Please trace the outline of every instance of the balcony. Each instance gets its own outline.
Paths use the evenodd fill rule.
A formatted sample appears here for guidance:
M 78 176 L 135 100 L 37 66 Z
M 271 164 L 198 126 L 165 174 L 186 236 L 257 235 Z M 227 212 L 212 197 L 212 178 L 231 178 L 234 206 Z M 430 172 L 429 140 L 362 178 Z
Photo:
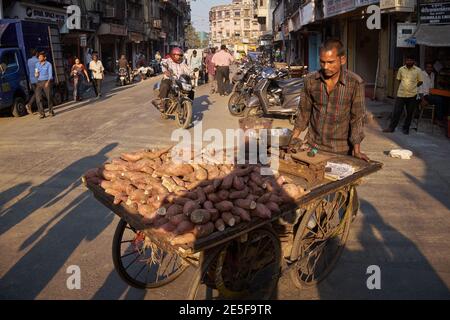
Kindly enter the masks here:
M 144 31 L 144 23 L 143 19 L 129 18 L 127 20 L 127 26 L 129 31 L 134 32 L 139 32 L 143 33 Z

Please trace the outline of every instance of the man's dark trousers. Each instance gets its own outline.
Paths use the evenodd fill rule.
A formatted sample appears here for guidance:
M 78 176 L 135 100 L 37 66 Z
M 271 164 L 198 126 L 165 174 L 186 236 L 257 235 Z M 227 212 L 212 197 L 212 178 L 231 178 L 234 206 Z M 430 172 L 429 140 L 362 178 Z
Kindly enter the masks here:
M 229 70 L 230 70 L 228 66 L 221 66 L 217 67 L 216 73 L 218 88 L 219 94 L 225 94 L 225 93 L 227 90 L 229 83 Z
M 36 85 L 36 97 L 38 108 L 40 115 L 44 116 L 45 114 L 43 106 L 42 97 L 42 93 L 44 92 L 46 96 L 48 104 L 49 112 L 51 115 L 53 112 L 53 104 L 51 90 L 52 83 L 50 82 L 48 86 L 46 88 L 45 84 L 48 82 L 46 81 L 38 81 Z
M 404 131 L 408 131 L 410 127 L 414 114 L 418 105 L 418 100 L 414 97 L 402 98 L 404 97 L 397 97 L 395 101 L 394 111 L 393 112 L 391 122 L 389 128 L 394 131 L 400 120 L 403 110 L 403 108 L 406 104 L 406 109 L 407 113 L 403 128 Z

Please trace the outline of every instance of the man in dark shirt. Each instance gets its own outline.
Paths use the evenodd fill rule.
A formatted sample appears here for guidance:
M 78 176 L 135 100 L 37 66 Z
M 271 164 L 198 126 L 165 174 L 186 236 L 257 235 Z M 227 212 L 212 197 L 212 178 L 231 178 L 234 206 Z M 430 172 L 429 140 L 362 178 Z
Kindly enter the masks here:
M 299 112 L 292 138 L 291 143 L 295 142 L 301 132 L 308 128 L 306 140 L 310 147 L 319 150 L 342 154 L 348 154 L 367 161 L 370 159 L 360 150 L 360 144 L 364 138 L 363 125 L 365 114 L 365 93 L 363 80 L 356 74 L 343 68 L 346 62 L 345 49 L 340 40 L 331 39 L 324 42 L 320 48 L 320 58 L 321 70 L 309 74 L 305 77 L 304 88 L 301 94 L 301 100 Z

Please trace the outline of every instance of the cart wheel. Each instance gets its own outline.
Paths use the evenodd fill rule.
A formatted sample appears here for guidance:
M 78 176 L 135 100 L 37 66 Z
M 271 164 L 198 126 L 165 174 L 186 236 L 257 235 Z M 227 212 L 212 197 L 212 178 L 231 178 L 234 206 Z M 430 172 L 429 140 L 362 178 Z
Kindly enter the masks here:
M 130 285 L 139 289 L 154 288 L 168 284 L 177 278 L 187 267 L 179 256 L 173 253 L 168 252 L 158 248 L 154 251 L 150 248 L 144 248 L 145 235 L 141 232 L 137 231 L 124 220 L 120 220 L 117 226 L 114 236 L 112 249 L 112 253 L 114 265 L 121 278 Z
M 338 260 L 344 248 L 349 232 L 352 216 L 354 212 L 354 188 L 347 188 L 327 195 L 319 201 L 315 202 L 311 208 L 306 213 L 302 219 L 294 240 L 291 255 L 291 260 L 295 262 L 296 266 L 289 272 L 294 283 L 298 288 L 302 288 L 314 285 L 323 280 L 331 271 Z
M 224 246 L 219 251 L 209 254 L 208 260 L 205 259 L 201 269 L 198 270 L 189 294 L 189 299 L 268 299 L 271 297 L 280 277 L 281 250 L 279 240 L 273 231 L 267 228 L 260 228 L 249 233 L 245 242 L 239 240 L 239 239 L 231 241 Z

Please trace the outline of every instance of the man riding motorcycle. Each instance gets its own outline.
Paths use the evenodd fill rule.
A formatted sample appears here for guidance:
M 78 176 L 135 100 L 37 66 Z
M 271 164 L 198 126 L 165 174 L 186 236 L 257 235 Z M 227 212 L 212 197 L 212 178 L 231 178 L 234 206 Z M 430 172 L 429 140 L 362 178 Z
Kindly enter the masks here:
M 164 75 L 160 85 L 159 98 L 160 98 L 159 105 L 160 110 L 163 112 L 165 111 L 165 103 L 164 99 L 168 97 L 172 82 L 171 83 L 170 77 L 171 75 L 178 78 L 182 75 L 191 75 L 192 71 L 189 67 L 184 61 L 184 51 L 180 48 L 176 47 L 171 50 L 168 58 L 162 60 L 162 70 Z
M 129 76 L 131 73 L 131 69 L 128 61 L 125 55 L 121 55 L 121 57 L 118 61 L 118 69 L 125 68 Z

